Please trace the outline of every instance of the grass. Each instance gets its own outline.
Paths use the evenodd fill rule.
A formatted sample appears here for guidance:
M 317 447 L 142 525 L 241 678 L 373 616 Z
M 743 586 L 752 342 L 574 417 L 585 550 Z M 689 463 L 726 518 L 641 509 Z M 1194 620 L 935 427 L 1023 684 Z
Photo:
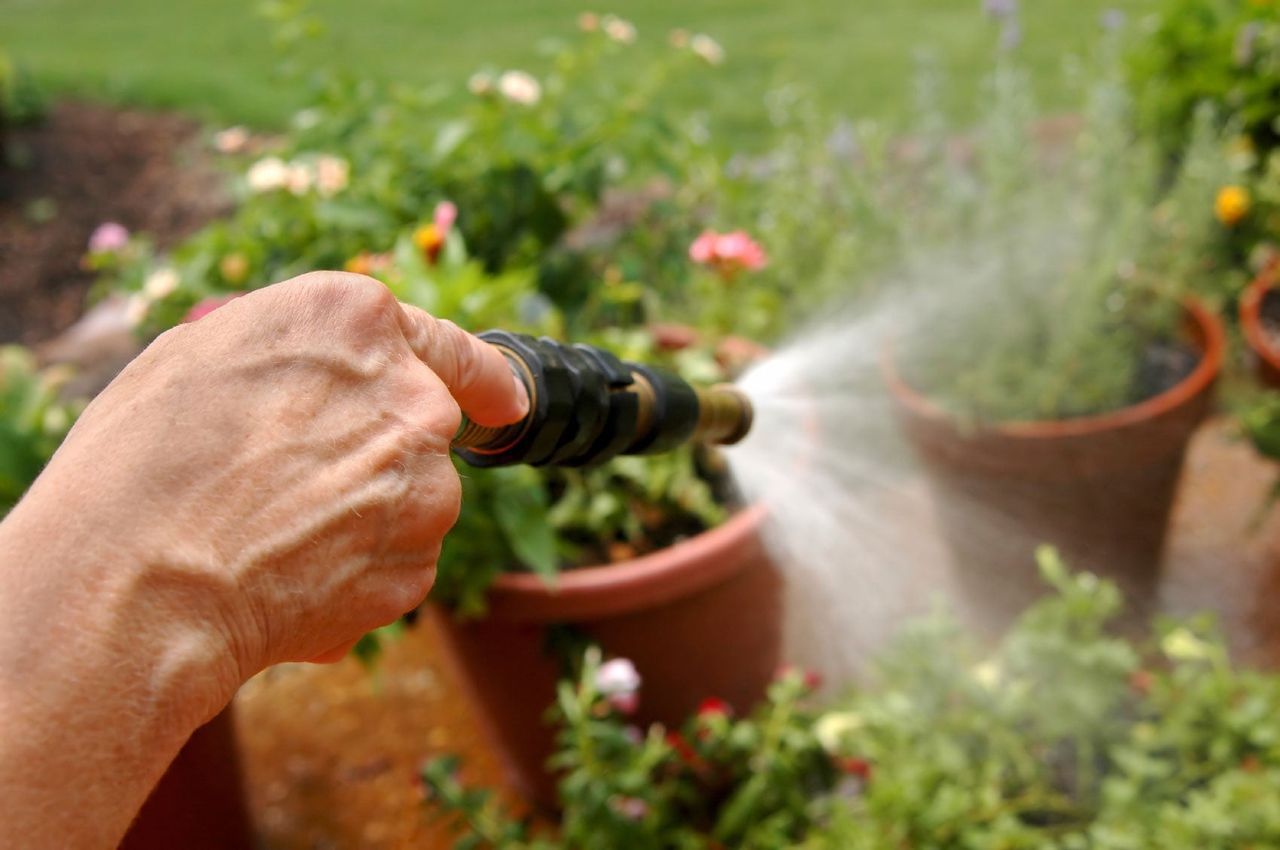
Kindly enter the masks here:
M 674 26 L 711 33 L 725 45 L 729 58 L 713 85 L 691 84 L 680 96 L 688 102 L 705 103 L 721 117 L 731 139 L 748 144 L 766 132 L 764 94 L 784 82 L 798 80 L 813 86 L 822 106 L 849 116 L 895 120 L 910 112 L 913 69 L 920 51 L 928 51 L 957 85 L 971 85 L 989 65 L 996 37 L 994 24 L 983 15 L 978 0 L 634 0 L 618 0 L 612 10 L 635 21 L 642 39 L 660 40 Z M 245 123 L 263 128 L 279 127 L 303 100 L 303 87 L 276 79 L 270 28 L 245 0 L 0 0 L 0 42 L 55 92 L 187 111 L 215 123 Z M 548 37 L 571 33 L 584 0 L 479 0 L 470 4 L 425 0 L 316 0 L 316 10 L 330 26 L 324 60 L 343 64 L 377 77 L 425 84 L 441 82 L 461 87 L 468 75 L 482 65 L 526 68 L 536 73 L 544 64 L 539 48 Z M 1060 69 L 1066 56 L 1086 53 L 1097 37 L 1102 10 L 1118 7 L 1136 18 L 1152 0 L 1025 0 L 1023 52 L 1050 104 L 1061 101 Z

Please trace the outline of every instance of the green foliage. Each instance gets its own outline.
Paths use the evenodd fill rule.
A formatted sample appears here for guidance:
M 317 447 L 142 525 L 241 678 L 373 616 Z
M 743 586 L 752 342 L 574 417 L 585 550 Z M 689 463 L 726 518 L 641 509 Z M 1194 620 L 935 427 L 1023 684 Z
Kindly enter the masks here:
M 4 48 L 0 45 L 0 128 L 21 126 L 35 122 L 42 118 L 46 110 L 45 96 L 25 67 L 15 62 Z
M 810 686 L 799 672 L 786 672 L 772 685 L 767 703 L 750 717 L 737 719 L 712 700 L 677 733 L 654 726 L 646 733 L 627 723 L 625 714 L 612 706 L 598 685 L 601 660 L 598 648 L 587 651 L 579 681 L 561 683 L 555 713 L 561 725 L 560 748 L 552 763 L 565 774 L 559 786 L 564 812 L 558 836 L 535 836 L 527 823 L 511 819 L 490 792 L 464 787 L 457 778 L 458 761 L 450 756 L 427 763 L 422 773 L 430 798 L 463 832 L 457 848 L 491 847 L 506 850 L 611 850 L 622 847 L 650 850 L 725 847 L 759 850 L 789 846 L 803 837 L 828 809 L 839 772 L 815 735 Z
M 1223 122 L 1236 123 L 1264 157 L 1280 142 L 1280 128 L 1275 121 L 1280 109 L 1280 7 L 1265 0 L 1163 0 L 1156 14 L 1133 43 L 1129 58 L 1130 74 L 1138 94 L 1139 114 L 1145 130 L 1157 139 L 1167 157 L 1178 157 L 1192 135 L 1196 110 L 1205 102 L 1213 105 Z
M 28 351 L 16 346 L 0 347 L 0 517 L 7 513 L 36 478 L 69 430 L 79 411 L 79 406 L 65 403 L 59 399 L 57 391 L 62 376 L 52 371 L 41 372 L 37 369 L 34 358 Z
M 754 716 L 739 720 L 707 712 L 691 720 L 678 740 L 655 728 L 640 734 L 592 688 L 598 656 L 589 656 L 581 683 L 562 685 L 558 713 L 563 726 L 556 763 L 567 771 L 559 787 L 563 812 L 559 831 L 533 837 L 527 825 L 510 819 L 489 793 L 459 785 L 454 761 L 436 762 L 424 772 L 432 805 L 455 818 L 464 834 L 459 847 L 543 850 L 598 847 L 685 848 L 745 847 L 820 850 L 986 848 L 1129 850 L 1152 847 L 1230 848 L 1276 846 L 1280 830 L 1280 676 L 1234 669 L 1220 639 L 1205 619 L 1160 624 L 1155 640 L 1138 644 L 1114 635 L 1109 626 L 1122 607 L 1116 588 L 1087 574 L 1070 575 L 1052 549 L 1039 552 L 1041 570 L 1055 592 L 1032 608 L 992 652 L 941 614 L 915 623 L 879 663 L 873 684 L 818 711 L 798 674 L 783 676 Z M 705 782 L 709 775 L 727 777 L 726 785 Z

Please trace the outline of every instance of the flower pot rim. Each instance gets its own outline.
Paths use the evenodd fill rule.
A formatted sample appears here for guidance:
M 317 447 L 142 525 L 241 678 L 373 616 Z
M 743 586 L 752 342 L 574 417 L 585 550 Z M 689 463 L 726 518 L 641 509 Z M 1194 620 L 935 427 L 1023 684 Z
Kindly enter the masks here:
M 569 570 L 560 573 L 552 584 L 531 573 L 508 573 L 500 575 L 489 589 L 487 618 L 530 622 L 552 622 L 601 619 L 630 613 L 688 596 L 726 580 L 749 563 L 750 559 L 736 556 L 760 546 L 760 531 L 767 516 L 765 506 L 756 504 L 740 510 L 718 526 L 654 552 L 621 562 Z
M 1276 288 L 1275 280 L 1267 274 L 1259 274 L 1246 288 L 1240 299 L 1239 308 L 1239 317 L 1242 331 L 1251 350 L 1272 369 L 1280 374 L 1280 352 L 1269 344 L 1263 331 L 1261 319 L 1261 310 L 1266 294 Z
M 1219 319 L 1196 298 L 1189 297 L 1181 300 L 1185 313 L 1199 331 L 1201 356 L 1192 373 L 1173 386 L 1136 404 L 1099 414 L 1060 420 L 1017 420 L 983 424 L 974 429 L 975 434 L 1019 440 L 1039 440 L 1082 437 L 1135 426 L 1160 417 L 1186 404 L 1208 390 L 1220 373 L 1225 350 L 1225 332 Z M 886 347 L 882 361 L 882 370 L 889 389 L 901 404 L 920 418 L 953 427 L 958 418 L 928 396 L 909 385 L 899 372 L 890 348 Z

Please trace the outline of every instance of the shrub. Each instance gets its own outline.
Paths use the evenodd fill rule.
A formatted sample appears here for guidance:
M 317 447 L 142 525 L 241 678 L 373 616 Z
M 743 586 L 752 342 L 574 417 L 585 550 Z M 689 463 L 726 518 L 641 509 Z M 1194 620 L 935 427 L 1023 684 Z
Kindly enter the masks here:
M 1157 139 L 1166 156 L 1177 157 L 1191 138 L 1196 110 L 1205 102 L 1212 105 L 1223 124 L 1236 124 L 1264 158 L 1280 141 L 1280 127 L 1275 120 L 1280 111 L 1280 9 L 1273 3 L 1250 0 L 1164 0 L 1133 42 L 1128 61 L 1139 104 L 1138 113 L 1145 131 Z
M 7 513 L 39 474 L 70 428 L 79 410 L 78 406 L 59 401 L 57 390 L 63 376 L 54 371 L 41 372 L 36 367 L 34 357 L 26 350 L 16 346 L 0 347 L 0 517 Z
M 943 615 L 915 623 L 881 662 L 872 685 L 821 709 L 798 673 L 784 675 L 753 717 L 736 719 L 706 709 L 674 737 L 659 728 L 635 731 L 599 691 L 596 656 L 589 656 L 577 686 L 563 685 L 557 715 L 563 727 L 556 764 L 562 767 L 560 829 L 537 834 L 527 823 L 509 817 L 491 794 L 459 785 L 451 758 L 429 764 L 423 773 L 431 807 L 453 817 L 463 832 L 458 847 L 522 850 L 603 847 L 701 848 L 738 847 L 850 850 L 893 847 L 1101 848 L 1274 846 L 1280 839 L 1280 676 L 1235 669 L 1207 620 L 1163 623 L 1155 641 L 1137 643 L 1115 636 L 1109 627 L 1122 606 L 1116 588 L 1087 574 L 1071 576 L 1050 550 L 1039 553 L 1041 571 L 1056 591 L 1028 611 L 992 654 Z

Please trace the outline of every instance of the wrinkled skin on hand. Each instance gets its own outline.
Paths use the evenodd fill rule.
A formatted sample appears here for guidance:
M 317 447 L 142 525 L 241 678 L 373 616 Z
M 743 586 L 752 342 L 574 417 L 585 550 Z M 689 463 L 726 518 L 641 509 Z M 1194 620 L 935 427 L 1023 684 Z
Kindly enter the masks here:
M 43 487 L 71 486 L 88 471 L 104 487 L 97 495 L 100 520 L 129 537 L 138 562 L 149 567 L 142 585 L 190 585 L 190 608 L 223 628 L 242 680 L 274 662 L 332 658 L 367 631 L 392 621 L 421 602 L 431 587 L 442 539 L 460 511 L 460 486 L 448 452 L 460 420 L 459 399 L 469 404 L 476 419 L 498 422 L 518 418 L 510 372 L 502 357 L 452 326 L 397 303 L 384 285 L 351 275 L 317 274 L 249 295 L 160 337 L 88 408 L 49 468 Z
M 157 339 L 89 406 L 40 478 L 0 528 L 0 693 L 0 738 L 6 723 L 104 726 L 131 745 L 120 712 L 137 721 L 137 746 L 176 735 L 173 752 L 187 733 L 225 705 L 241 682 L 265 667 L 283 661 L 338 659 L 364 632 L 391 621 L 420 603 L 431 587 L 441 543 L 460 510 L 460 486 L 448 453 L 463 410 L 483 425 L 511 422 L 523 415 L 527 404 L 501 354 L 450 324 L 398 303 L 381 283 L 355 275 L 317 273 L 254 292 Z M 96 749 L 65 766 L 85 779 L 98 767 L 151 783 L 162 769 L 140 757 L 131 769 Z M 5 785 L 5 758 L 20 759 L 24 750 L 0 748 L 0 787 L 18 812 L 43 804 Z M 103 790 L 102 806 L 129 805 L 129 793 Z M 109 813 L 95 827 L 113 835 Z M 76 799 L 92 811 L 92 792 Z

